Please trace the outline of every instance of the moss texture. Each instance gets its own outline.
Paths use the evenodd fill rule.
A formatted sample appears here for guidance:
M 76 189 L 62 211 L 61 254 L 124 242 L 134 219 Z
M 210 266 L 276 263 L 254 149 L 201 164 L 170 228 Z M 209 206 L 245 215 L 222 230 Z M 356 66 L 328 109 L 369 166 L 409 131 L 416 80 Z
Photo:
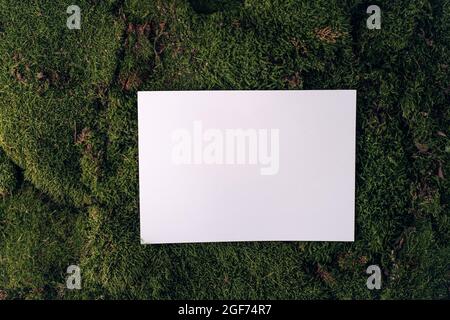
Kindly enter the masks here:
M 382 10 L 382 30 L 367 30 L 367 1 L 241 0 L 174 0 L 76 1 L 82 12 L 81 30 L 68 30 L 66 9 L 74 1 L 0 1 L 0 298 L 134 298 L 143 299 L 208 298 L 301 299 L 324 298 L 344 299 L 353 298 L 449 298 L 450 224 L 449 220 L 450 90 L 450 1 L 415 0 L 377 1 Z M 347 89 L 358 89 L 357 119 L 356 238 L 355 243 L 251 243 L 142 246 L 139 240 L 137 136 L 137 90 L 263 89 Z M 75 292 L 64 289 L 66 267 L 71 264 L 78 264 L 82 269 L 83 289 Z M 366 267 L 372 264 L 378 264 L 383 271 L 382 290 L 369 291 L 366 287 Z

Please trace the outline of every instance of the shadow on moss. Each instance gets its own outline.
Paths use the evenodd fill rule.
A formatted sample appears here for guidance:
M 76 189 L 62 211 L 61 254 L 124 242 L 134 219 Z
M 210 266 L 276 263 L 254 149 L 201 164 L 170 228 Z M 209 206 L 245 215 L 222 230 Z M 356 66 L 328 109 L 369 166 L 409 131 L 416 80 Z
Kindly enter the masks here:
M 199 14 L 209 14 L 220 11 L 226 11 L 238 8 L 243 4 L 243 0 L 189 0 L 190 3 L 195 12 Z

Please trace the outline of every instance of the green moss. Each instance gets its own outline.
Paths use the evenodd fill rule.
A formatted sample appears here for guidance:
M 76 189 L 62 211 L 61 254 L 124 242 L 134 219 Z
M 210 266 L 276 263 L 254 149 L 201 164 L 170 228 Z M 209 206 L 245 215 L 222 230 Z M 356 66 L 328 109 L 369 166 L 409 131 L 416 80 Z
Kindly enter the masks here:
M 66 26 L 66 8 L 72 3 L 64 1 L 53 4 L 48 3 L 34 4 L 25 2 L 0 1 L 0 20 L 2 24 L 0 51 L 0 66 L 1 70 L 0 83 L 2 87 L 0 115 L 0 144 L 8 155 L 24 169 L 24 175 L 38 187 L 47 192 L 60 202 L 71 201 L 77 204 L 82 204 L 87 195 L 79 181 L 80 173 L 79 159 L 81 155 L 76 147 L 77 135 L 85 128 L 90 128 L 102 103 L 102 96 L 111 83 L 117 62 L 116 57 L 123 27 L 121 21 L 112 14 L 108 5 L 104 4 L 93 5 L 90 1 L 77 2 L 82 9 L 82 30 L 68 30 Z
M 18 181 L 17 171 L 15 166 L 5 155 L 0 148 L 0 196 L 5 196 L 11 194 L 13 190 L 17 187 Z
M 0 288 L 6 289 L 14 296 L 24 298 L 36 298 L 63 297 L 65 284 L 66 268 L 76 260 L 74 258 L 78 255 L 73 229 L 75 217 L 69 210 L 52 205 L 47 204 L 48 200 L 42 197 L 30 186 L 26 186 L 18 193 L 0 205 L 0 265 Z
M 0 145 L 5 154 L 0 154 L 0 188 L 11 194 L 0 206 L 0 259 L 5 268 L 0 268 L 0 289 L 8 291 L 8 297 L 31 298 L 227 298 L 273 298 L 298 299 L 327 298 L 448 298 L 448 263 L 450 255 L 449 181 L 450 112 L 449 107 L 450 1 L 378 1 L 382 11 L 382 30 L 366 29 L 367 2 L 357 0 L 345 1 L 173 0 L 79 1 L 82 12 L 82 29 L 77 31 L 65 28 L 67 2 L 37 4 L 33 2 L 0 0 Z M 350 243 L 249 243 L 143 246 L 139 242 L 137 131 L 137 90 L 248 89 L 335 89 L 352 88 L 358 90 L 357 119 L 356 222 L 356 242 Z M 69 292 L 62 287 L 65 270 L 72 263 L 81 265 L 83 284 L 82 291 Z M 382 290 L 369 291 L 366 286 L 366 267 L 372 264 L 378 264 L 383 272 Z M 23 173 L 26 182 L 17 192 L 17 172 Z M 17 171 L 10 159 L 21 168 Z

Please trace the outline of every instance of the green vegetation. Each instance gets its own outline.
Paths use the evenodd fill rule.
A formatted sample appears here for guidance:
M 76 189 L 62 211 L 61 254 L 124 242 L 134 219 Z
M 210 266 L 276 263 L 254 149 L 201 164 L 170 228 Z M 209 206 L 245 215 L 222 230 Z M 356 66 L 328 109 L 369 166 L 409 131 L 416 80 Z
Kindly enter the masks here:
M 449 298 L 450 224 L 449 218 L 450 182 L 450 0 L 378 1 L 382 11 L 382 30 L 367 30 L 366 25 L 368 2 L 359 0 L 332 1 L 280 0 L 175 0 L 75 1 L 82 11 L 81 30 L 68 30 L 66 9 L 73 1 L 0 0 L 0 298 L 138 298 L 142 299 L 207 298 L 283 298 L 288 299 L 347 298 Z M 344 89 L 358 89 L 356 229 L 356 241 L 352 243 L 236 243 L 141 246 L 139 236 L 137 137 L 137 90 L 247 89 Z M 65 290 L 66 268 L 71 264 L 80 265 L 82 272 L 82 291 Z M 366 267 L 377 263 L 383 271 L 382 289 L 371 291 L 366 288 Z

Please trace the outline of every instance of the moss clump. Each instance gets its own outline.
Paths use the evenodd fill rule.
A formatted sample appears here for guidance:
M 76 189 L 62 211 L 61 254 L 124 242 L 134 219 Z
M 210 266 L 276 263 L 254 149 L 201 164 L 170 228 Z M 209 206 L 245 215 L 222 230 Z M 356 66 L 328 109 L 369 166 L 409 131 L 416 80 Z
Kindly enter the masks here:
M 74 229 L 76 218 L 69 210 L 47 203 L 48 201 L 29 185 L 25 185 L 20 192 L 0 203 L 0 265 L 0 287 L 8 292 L 8 296 L 24 298 L 36 298 L 63 297 L 65 293 L 65 271 L 70 264 L 77 263 L 75 258 L 78 254 Z
M 72 3 L 68 1 L 53 3 L 46 2 L 39 4 L 1 0 L 0 5 L 0 20 L 2 28 L 0 34 L 0 85 L 2 89 L 0 96 L 0 145 L 10 158 L 23 168 L 25 177 L 42 190 L 51 194 L 53 198 L 61 203 L 71 202 L 81 206 L 89 196 L 80 181 L 81 172 L 79 159 L 82 155 L 76 145 L 77 136 L 85 128 L 91 127 L 102 104 L 105 93 L 113 79 L 123 26 L 120 19 L 116 18 L 110 3 L 106 2 L 95 4 L 90 1 L 82 1 L 76 2 L 82 9 L 82 30 L 69 30 L 66 26 L 66 8 Z

